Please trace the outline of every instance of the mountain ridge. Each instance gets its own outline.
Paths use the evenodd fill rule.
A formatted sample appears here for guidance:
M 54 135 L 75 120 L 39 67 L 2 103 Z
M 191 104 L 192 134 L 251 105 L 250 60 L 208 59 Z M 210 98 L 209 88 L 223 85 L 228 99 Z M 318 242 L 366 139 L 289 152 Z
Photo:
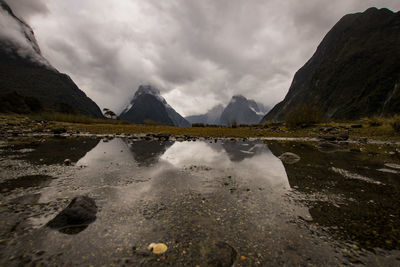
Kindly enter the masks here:
M 262 118 L 266 114 L 262 112 L 261 113 L 261 109 L 258 104 L 254 100 L 250 100 L 245 97 L 241 95 L 234 95 L 231 99 L 229 103 L 225 108 L 221 115 L 220 122 L 223 125 L 230 125 L 235 123 L 240 124 L 258 124 Z
M 220 117 L 224 109 L 223 105 L 221 104 L 220 104 L 215 106 L 206 112 L 205 114 L 195 115 L 185 117 L 186 120 L 193 124 L 194 123 L 201 123 L 211 125 L 216 125 L 220 124 Z
M 395 13 L 387 9 L 368 8 L 365 12 L 349 14 L 340 19 L 331 30 L 327 33 L 314 54 L 306 64 L 296 72 L 289 90 L 284 100 L 279 103 L 263 118 L 262 122 L 273 120 L 278 121 L 283 121 L 287 113 L 294 110 L 303 103 L 319 108 L 327 118 L 342 119 L 356 119 L 366 116 L 379 115 L 388 116 L 400 113 L 400 75 L 398 71 L 400 66 L 400 12 Z
M 58 72 L 42 55 L 34 34 L 32 28 L 21 19 L 16 16 L 8 5 L 2 0 L 0 0 L 0 18 L 5 29 L 0 33 L 0 93 L 5 94 L 14 92 L 23 97 L 35 98 L 46 111 L 53 111 L 67 113 L 75 113 L 93 117 L 102 118 L 103 114 L 97 104 L 93 101 L 81 90 L 77 86 L 68 75 Z

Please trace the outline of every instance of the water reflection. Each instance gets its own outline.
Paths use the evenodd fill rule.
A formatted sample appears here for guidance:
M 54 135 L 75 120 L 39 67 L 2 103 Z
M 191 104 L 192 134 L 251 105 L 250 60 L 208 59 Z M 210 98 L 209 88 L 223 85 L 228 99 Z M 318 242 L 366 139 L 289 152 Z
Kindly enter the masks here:
M 259 154 L 264 152 L 266 153 L 270 153 L 269 149 L 261 142 L 257 141 L 240 142 L 234 141 L 223 141 L 222 146 L 232 161 L 241 161 L 244 159 L 248 158 L 252 158 L 254 155 Z
M 28 153 L 24 153 L 21 158 L 33 164 L 44 164 L 48 165 L 55 164 L 59 164 L 63 163 L 65 159 L 70 159 L 72 163 L 77 161 L 81 158 L 84 157 L 87 152 L 91 150 L 99 143 L 99 139 L 85 138 L 66 139 L 58 138 L 53 138 L 45 142 L 37 143 L 33 143 L 30 147 L 34 149 Z
M 77 165 L 90 166 L 96 165 L 98 166 L 102 166 L 111 162 L 121 164 L 138 163 L 138 165 L 149 166 L 158 162 L 160 157 L 173 143 L 169 141 L 162 142 L 158 141 L 133 141 L 126 139 L 117 139 L 102 141 L 77 162 Z
M 281 161 L 273 155 L 265 145 L 260 142 L 253 142 L 247 143 L 241 142 L 229 144 L 223 143 L 210 143 L 201 141 L 195 142 L 184 142 L 134 141 L 122 139 L 116 139 L 106 142 L 102 141 L 93 149 L 77 162 L 78 166 L 91 166 L 89 175 L 96 178 L 96 182 L 100 181 L 104 184 L 106 180 L 112 180 L 114 184 L 131 173 L 130 178 L 133 182 L 147 181 L 148 179 L 160 177 L 171 168 L 198 170 L 211 170 L 222 177 L 228 173 L 237 177 L 258 179 L 266 186 L 277 189 L 289 189 L 289 184 L 284 167 Z M 93 171 L 102 173 L 93 176 Z M 201 173 L 205 178 L 207 173 Z M 192 181 L 195 183 L 200 181 Z
M 284 167 L 281 161 L 271 153 L 269 149 L 261 142 L 226 142 L 210 143 L 201 141 L 195 142 L 172 142 L 168 141 L 164 142 L 154 141 L 132 141 L 124 139 L 115 139 L 107 142 L 102 141 L 93 149 L 77 162 L 78 166 L 85 166 L 100 167 L 109 166 L 111 162 L 114 166 L 118 165 L 120 170 L 122 166 L 136 166 L 153 167 L 147 171 L 165 171 L 167 167 L 166 163 L 178 168 L 195 168 L 212 169 L 217 172 L 224 172 L 228 171 L 240 177 L 252 177 L 252 179 L 261 179 L 268 182 L 269 186 L 285 189 L 289 189 L 289 184 Z
M 130 151 L 128 144 L 121 139 L 114 139 L 109 141 L 102 140 L 98 144 L 76 163 L 77 166 L 87 166 L 96 167 L 103 166 L 107 165 L 111 163 L 118 163 L 120 164 L 126 162 L 130 162 L 134 161 L 134 157 Z
M 400 175 L 392 173 L 384 173 L 379 171 L 385 164 L 385 157 L 370 156 L 366 153 L 355 153 L 342 151 L 333 153 L 318 153 L 319 148 L 312 145 L 290 143 L 272 143 L 268 146 L 276 156 L 288 151 L 298 155 L 302 158 L 298 163 L 291 165 L 285 165 L 290 185 L 298 191 L 304 193 L 301 202 L 308 206 L 314 223 L 327 227 L 333 236 L 340 240 L 349 240 L 355 242 L 361 247 L 369 249 L 377 248 L 394 249 L 400 249 Z
M 209 255 L 221 254 L 228 247 L 233 246 L 249 253 L 266 238 L 258 233 L 272 227 L 285 235 L 289 233 L 281 215 L 265 216 L 266 209 L 270 214 L 282 214 L 286 209 L 279 198 L 289 185 L 283 164 L 261 142 L 245 144 L 240 142 L 227 146 L 220 142 L 210 143 L 201 141 L 191 142 L 155 142 L 115 139 L 107 142 L 102 141 L 91 151 L 78 161 L 77 166 L 88 166 L 80 170 L 79 177 L 73 184 L 82 188 L 88 188 L 99 204 L 101 210 L 96 221 L 92 225 L 76 236 L 77 243 L 86 238 L 97 240 L 99 233 L 112 232 L 112 240 L 106 243 L 100 241 L 98 249 L 104 252 L 104 258 L 114 251 L 106 248 L 124 245 L 131 248 L 134 243 L 140 246 L 156 241 L 165 241 L 170 248 L 168 257 L 176 257 L 181 254 L 181 249 L 185 249 L 186 257 L 179 257 L 179 265 L 190 262 L 194 265 L 211 260 L 222 260 Z M 56 243 L 62 241 L 53 234 L 47 238 Z M 145 264 L 151 265 L 154 258 L 147 258 Z M 82 248 L 80 249 L 89 253 L 95 248 Z M 271 242 L 267 242 L 268 251 L 273 251 Z M 209 251 L 212 246 L 223 251 Z M 133 260 L 137 264 L 144 259 L 139 258 Z M 221 248 L 214 244 L 228 244 Z M 132 231 L 136 241 L 132 241 Z M 230 257 L 225 258 L 230 261 Z
M 145 141 L 144 140 L 140 141 L 130 142 L 129 145 L 130 150 L 135 160 L 140 164 L 147 166 L 157 163 L 161 155 L 165 153 L 168 148 L 173 145 L 174 142 L 170 141 L 162 141 L 164 142 L 156 141 Z
M 99 208 L 96 220 L 88 227 L 64 234 L 46 229 L 36 230 L 29 234 L 16 237 L 4 253 L 6 260 L 12 255 L 34 254 L 38 250 L 46 251 L 45 265 L 122 265 L 128 262 L 133 266 L 171 265 L 176 266 L 201 266 L 214 263 L 229 264 L 238 258 L 243 265 L 258 266 L 345 265 L 349 260 L 343 257 L 341 249 L 346 242 L 354 242 L 364 248 L 378 247 L 389 249 L 398 248 L 400 219 L 399 180 L 396 174 L 379 172 L 385 165 L 380 157 L 372 159 L 366 154 L 345 152 L 322 153 L 312 145 L 296 143 L 272 143 L 267 146 L 260 142 L 205 141 L 185 142 L 136 141 L 129 139 L 115 139 L 100 142 L 77 162 L 77 166 L 58 166 L 61 175 L 47 187 L 40 189 L 42 206 L 35 207 L 47 222 L 76 195 L 87 195 L 96 200 Z M 141 250 L 152 242 L 162 242 L 168 246 L 168 253 L 159 257 L 148 255 Z M 302 160 L 292 165 L 285 165 L 276 157 L 285 152 L 291 152 L 299 155 Z M 383 263 L 387 258 L 365 253 L 371 261 L 362 259 L 366 264 Z M 311 233 L 323 228 L 323 239 Z
M 271 153 L 267 147 L 260 142 L 242 143 L 218 143 L 196 142 L 194 143 L 186 142 L 176 143 L 171 147 L 161 156 L 161 160 L 166 161 L 179 168 L 187 167 L 206 168 L 210 168 L 216 171 L 229 171 L 240 177 L 252 177 L 252 179 L 260 178 L 268 182 L 271 187 L 290 188 L 284 167 L 281 161 Z
M 33 187 L 43 187 L 48 185 L 51 183 L 50 182 L 55 178 L 47 175 L 29 175 L 25 176 L 19 177 L 15 179 L 8 179 L 0 183 L 0 192 L 8 192 L 17 189 L 27 189 Z

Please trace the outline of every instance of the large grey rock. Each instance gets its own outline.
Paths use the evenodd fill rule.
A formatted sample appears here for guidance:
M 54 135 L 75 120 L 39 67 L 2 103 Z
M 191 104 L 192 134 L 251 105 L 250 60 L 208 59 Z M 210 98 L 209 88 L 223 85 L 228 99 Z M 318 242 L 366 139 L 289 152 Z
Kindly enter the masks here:
M 301 160 L 300 156 L 299 156 L 295 154 L 290 152 L 285 152 L 287 153 L 283 153 L 280 157 L 279 155 L 279 159 L 281 159 L 281 161 L 287 164 L 292 164 L 296 163 Z
M 63 210 L 53 219 L 47 223 L 47 226 L 54 229 L 62 229 L 66 228 L 87 226 L 88 225 L 96 220 L 97 208 L 95 202 L 92 198 L 85 196 L 79 196 L 74 198 L 68 206 Z

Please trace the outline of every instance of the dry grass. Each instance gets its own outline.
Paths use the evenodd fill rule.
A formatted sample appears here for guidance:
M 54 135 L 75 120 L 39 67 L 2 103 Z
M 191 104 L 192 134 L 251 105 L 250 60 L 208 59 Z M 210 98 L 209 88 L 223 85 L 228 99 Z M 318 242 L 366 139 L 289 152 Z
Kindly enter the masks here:
M 111 124 L 113 125 L 130 124 L 130 123 L 126 121 L 110 119 L 105 119 L 107 118 L 101 119 L 93 118 L 81 115 L 70 114 L 51 112 L 53 113 L 46 113 L 32 114 L 28 116 L 32 118 L 32 119 L 41 120 L 53 121 L 58 122 L 79 123 L 84 124 Z
M 204 127 L 177 127 L 161 125 L 137 125 L 119 121 L 107 119 L 94 119 L 78 116 L 62 116 L 58 115 L 54 116 L 47 115 L 43 117 L 31 117 L 31 119 L 38 119 L 51 121 L 55 122 L 45 127 L 54 128 L 59 128 L 64 127 L 70 130 L 74 130 L 82 132 L 88 132 L 94 134 L 143 134 L 152 133 L 159 134 L 182 135 L 204 137 L 237 137 L 241 138 L 258 137 L 316 137 L 323 135 L 319 128 L 347 126 L 350 130 L 341 130 L 352 138 L 357 138 L 366 137 L 370 139 L 389 141 L 400 141 L 399 127 L 400 123 L 400 116 L 396 116 L 391 118 L 378 118 L 383 123 L 379 126 L 372 126 L 365 120 L 342 122 L 329 122 L 316 124 L 306 128 L 290 128 L 282 124 L 261 125 L 257 126 L 253 125 L 249 126 L 242 125 L 236 128 L 204 125 Z M 17 123 L 28 120 L 27 116 L 5 114 L 0 116 L 2 123 L 12 122 Z M 362 124 L 363 128 L 351 128 L 351 124 Z M 37 124 L 33 121 L 32 129 Z
M 93 133 L 96 134 L 140 134 L 151 133 L 160 134 L 183 135 L 205 137 L 247 137 L 266 136 L 267 134 L 264 129 L 244 128 L 214 127 L 178 127 L 168 126 L 146 125 L 119 125 L 97 124 L 68 124 L 68 126 L 80 131 Z
M 369 125 L 371 127 L 378 127 L 383 125 L 387 119 L 388 118 L 380 117 L 382 116 L 378 116 L 374 115 L 376 116 L 365 118 L 363 118 L 362 121 Z
M 395 133 L 400 134 L 400 115 L 399 115 L 392 117 L 390 120 L 390 124 Z

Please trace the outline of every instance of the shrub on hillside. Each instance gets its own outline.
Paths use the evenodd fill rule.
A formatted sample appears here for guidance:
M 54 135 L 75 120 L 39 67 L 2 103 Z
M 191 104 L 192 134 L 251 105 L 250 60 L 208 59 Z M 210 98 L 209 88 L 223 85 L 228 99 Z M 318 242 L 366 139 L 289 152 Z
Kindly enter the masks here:
M 15 92 L 0 93 L 0 113 L 9 113 L 26 114 L 38 112 L 42 110 L 43 108 L 39 100 L 35 99 L 37 98 L 23 96 Z
M 310 126 L 314 124 L 321 123 L 324 119 L 323 113 L 317 108 L 312 106 L 306 105 L 301 105 L 290 112 L 286 114 L 286 124 L 289 128 L 306 127 Z
M 375 115 L 376 116 L 371 117 L 366 119 L 367 122 L 370 127 L 375 127 L 382 126 L 384 122 L 384 118 L 380 117 Z
M 229 124 L 230 127 L 233 128 L 237 128 L 238 125 L 236 120 L 232 120 Z
M 392 128 L 395 132 L 400 133 L 400 117 L 399 115 L 394 117 L 393 117 L 390 123 L 390 124 Z
M 205 127 L 204 123 L 194 123 L 193 122 L 192 127 Z

